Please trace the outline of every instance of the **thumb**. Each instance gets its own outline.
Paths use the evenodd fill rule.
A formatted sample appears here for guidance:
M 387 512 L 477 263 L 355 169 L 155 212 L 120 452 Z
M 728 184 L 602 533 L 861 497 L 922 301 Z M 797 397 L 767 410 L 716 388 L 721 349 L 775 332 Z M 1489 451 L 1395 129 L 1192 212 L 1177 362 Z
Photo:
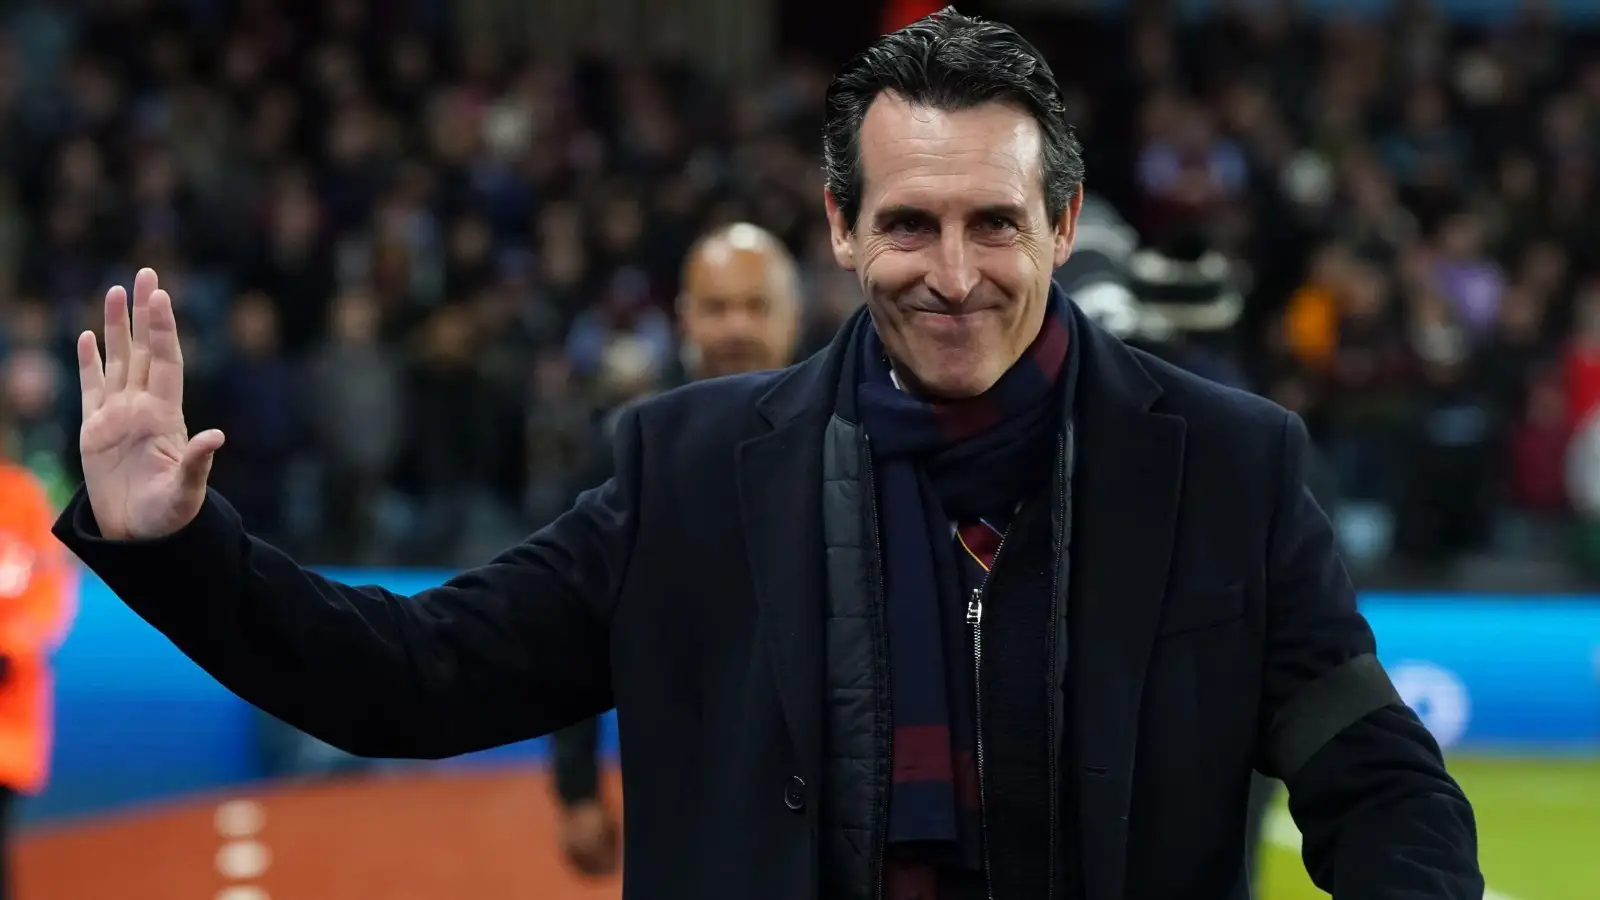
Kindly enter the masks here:
M 210 429 L 195 435 L 188 442 L 180 465 L 184 483 L 190 489 L 203 489 L 208 479 L 216 451 L 221 448 L 225 440 L 224 434 L 220 430 Z

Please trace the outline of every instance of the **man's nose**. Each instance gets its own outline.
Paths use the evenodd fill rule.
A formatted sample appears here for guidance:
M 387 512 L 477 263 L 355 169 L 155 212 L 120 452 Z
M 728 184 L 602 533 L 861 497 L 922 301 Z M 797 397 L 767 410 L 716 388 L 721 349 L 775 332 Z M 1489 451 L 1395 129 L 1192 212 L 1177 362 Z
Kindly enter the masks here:
M 953 303 L 959 303 L 969 296 L 979 281 L 979 274 L 962 228 L 945 228 L 941 233 L 940 241 L 933 250 L 934 257 L 933 263 L 925 279 L 927 287 L 943 300 Z
M 744 337 L 758 330 L 760 323 L 760 316 L 753 310 L 741 309 L 729 311 L 722 321 L 722 332 L 729 337 Z

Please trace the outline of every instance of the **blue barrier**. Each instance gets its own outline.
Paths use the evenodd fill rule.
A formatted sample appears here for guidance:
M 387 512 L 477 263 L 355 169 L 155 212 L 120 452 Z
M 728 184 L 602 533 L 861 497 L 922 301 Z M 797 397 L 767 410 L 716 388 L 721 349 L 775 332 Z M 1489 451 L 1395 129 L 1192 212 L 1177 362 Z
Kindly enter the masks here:
M 92 575 L 84 574 L 77 624 L 57 658 L 57 730 L 53 786 L 30 810 L 35 815 L 58 815 L 246 781 L 258 776 L 250 711 L 127 609 Z M 1378 636 L 1380 655 L 1403 693 L 1444 745 L 1549 752 L 1600 751 L 1600 598 L 1550 599 L 1370 594 L 1362 605 Z M 440 583 L 446 574 L 435 572 L 329 572 L 345 581 L 377 583 L 408 594 Z M 544 742 L 536 741 L 479 755 L 493 758 L 541 756 Z

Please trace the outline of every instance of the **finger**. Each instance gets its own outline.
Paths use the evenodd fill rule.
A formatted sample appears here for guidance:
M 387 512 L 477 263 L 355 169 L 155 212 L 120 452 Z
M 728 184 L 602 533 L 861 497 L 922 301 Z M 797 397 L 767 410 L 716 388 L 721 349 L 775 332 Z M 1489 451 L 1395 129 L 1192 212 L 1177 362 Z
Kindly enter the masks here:
M 142 268 L 136 275 L 133 293 L 129 366 L 127 379 L 128 387 L 142 390 L 148 383 L 151 354 L 150 347 L 150 304 L 158 283 L 156 274 L 151 268 Z
M 147 388 L 151 395 L 181 408 L 183 397 L 184 369 L 179 335 L 170 297 L 166 291 L 158 289 L 152 294 L 145 317 L 147 321 Z
M 120 391 L 126 386 L 131 339 L 129 314 L 126 289 L 116 285 L 107 292 L 105 306 L 105 389 L 107 393 Z
M 159 286 L 158 274 L 151 268 L 145 266 L 136 273 L 133 290 L 133 299 L 136 306 L 146 303 L 154 292 Z
M 208 479 L 216 452 L 223 446 L 225 439 L 223 432 L 215 429 L 211 429 L 190 437 L 179 466 L 185 487 L 191 490 L 203 489 Z
M 86 417 L 98 410 L 103 402 L 105 390 L 105 377 L 96 337 L 91 331 L 84 331 L 78 338 L 76 347 L 82 398 L 82 415 Z

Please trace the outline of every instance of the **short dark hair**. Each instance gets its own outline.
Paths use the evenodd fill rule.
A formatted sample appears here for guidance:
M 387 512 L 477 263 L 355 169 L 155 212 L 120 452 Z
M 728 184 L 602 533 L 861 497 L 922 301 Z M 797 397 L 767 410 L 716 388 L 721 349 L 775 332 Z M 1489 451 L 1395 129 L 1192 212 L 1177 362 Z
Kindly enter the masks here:
M 1046 208 L 1052 222 L 1061 215 L 1084 180 L 1082 149 L 1068 120 L 1059 86 L 1045 58 L 1011 26 L 964 15 L 948 7 L 882 37 L 845 64 L 838 72 L 827 90 L 824 132 L 824 163 L 827 187 L 851 229 L 860 213 L 862 181 L 858 136 L 870 105 L 881 93 L 890 92 L 912 104 L 942 110 L 964 110 L 992 102 L 1010 102 L 1027 110 L 1039 124 L 1043 140 L 1043 177 Z

